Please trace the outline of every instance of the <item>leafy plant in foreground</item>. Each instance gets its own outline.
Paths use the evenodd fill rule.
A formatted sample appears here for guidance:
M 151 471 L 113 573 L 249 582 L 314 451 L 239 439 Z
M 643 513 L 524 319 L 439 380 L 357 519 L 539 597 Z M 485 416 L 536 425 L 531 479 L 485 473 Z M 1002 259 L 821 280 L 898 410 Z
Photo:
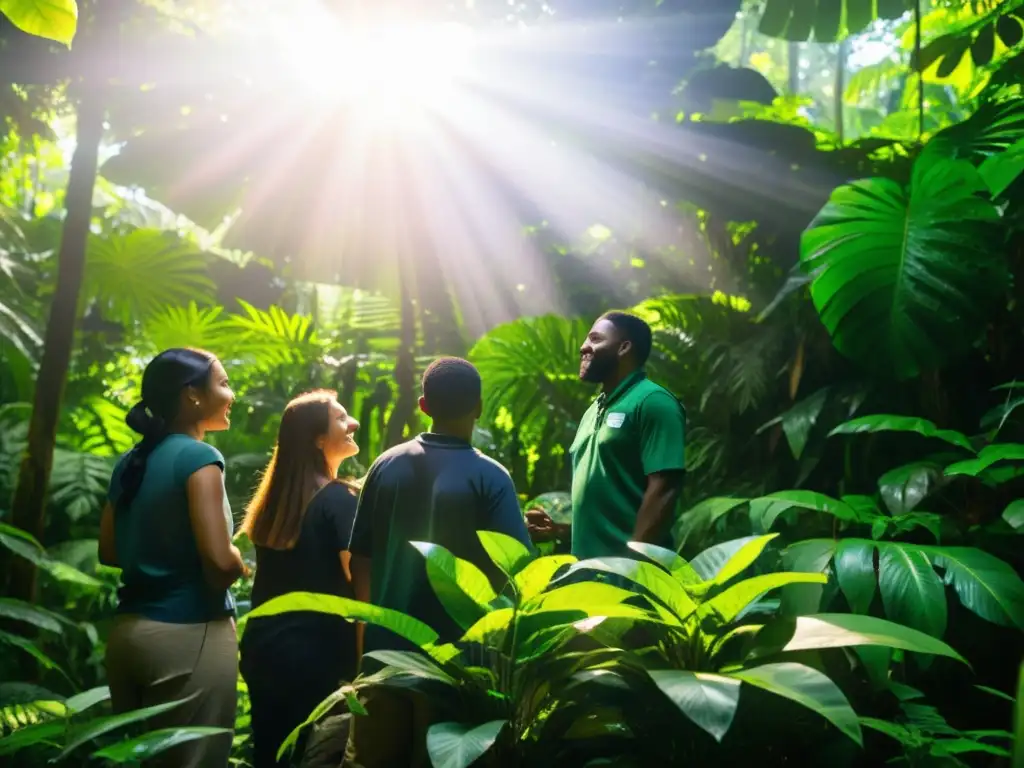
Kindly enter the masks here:
M 485 531 L 477 533 L 490 556 L 507 578 L 507 586 L 499 595 L 481 570 L 436 544 L 412 542 L 425 558 L 428 578 L 444 608 L 465 632 L 457 643 L 437 644 L 438 634 L 421 622 L 399 613 L 341 598 L 295 593 L 274 599 L 249 614 L 248 620 L 292 610 L 318 610 L 370 622 L 387 628 L 419 647 L 423 652 L 379 651 L 366 656 L 386 666 L 380 672 L 357 679 L 354 688 L 381 686 L 428 691 L 439 711 L 450 713 L 453 719 L 433 724 L 428 733 L 427 748 L 435 767 L 463 768 L 494 748 L 502 755 L 547 762 L 554 755 L 531 751 L 540 747 L 543 730 L 553 711 L 570 703 L 560 700 L 559 690 L 589 657 L 566 646 L 578 633 L 573 624 L 597 616 L 637 620 L 648 619 L 648 613 L 625 602 L 634 597 L 632 592 L 608 584 L 582 583 L 547 589 L 554 574 L 576 560 L 569 555 L 534 557 L 521 543 L 501 534 Z M 317 710 L 322 714 L 343 698 L 351 698 L 351 691 L 342 688 Z
M 578 562 L 569 570 L 589 570 L 615 574 L 639 584 L 657 615 L 657 622 L 649 628 L 651 638 L 644 646 L 606 662 L 596 657 L 579 676 L 599 685 L 625 685 L 640 692 L 654 688 L 671 701 L 689 720 L 720 741 L 730 728 L 738 706 L 741 684 L 745 683 L 798 703 L 820 714 L 857 743 L 863 743 L 859 721 L 842 691 L 824 673 L 798 662 L 768 660 L 781 653 L 852 646 L 875 645 L 943 655 L 962 660 L 950 646 L 913 629 L 874 617 L 834 614 L 771 618 L 762 623 L 743 621 L 760 607 L 756 603 L 771 590 L 797 584 L 823 584 L 828 580 L 822 573 L 772 572 L 737 581 L 778 534 L 771 534 L 726 542 L 707 549 L 690 563 L 672 552 L 649 544 L 631 543 L 631 547 L 654 562 L 649 563 L 625 558 L 600 558 Z M 601 622 L 595 622 L 590 635 L 614 647 L 621 639 L 619 632 L 602 633 Z M 629 716 L 636 708 L 623 709 L 625 720 L 642 731 L 642 724 Z

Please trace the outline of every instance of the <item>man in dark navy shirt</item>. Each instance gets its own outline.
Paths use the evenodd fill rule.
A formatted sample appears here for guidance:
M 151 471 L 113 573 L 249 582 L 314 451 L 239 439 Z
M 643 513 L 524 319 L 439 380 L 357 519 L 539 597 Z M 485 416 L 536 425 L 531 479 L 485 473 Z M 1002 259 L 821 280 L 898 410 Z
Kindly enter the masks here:
M 472 447 L 470 440 L 482 407 L 480 374 L 472 364 L 456 357 L 434 360 L 423 375 L 420 409 L 432 419 L 431 431 L 388 450 L 375 461 L 363 484 L 350 541 L 352 583 L 357 599 L 411 615 L 437 630 L 441 642 L 457 641 L 462 632 L 441 605 L 429 583 L 423 556 L 409 542 L 426 541 L 444 546 L 456 556 L 469 561 L 489 575 L 499 590 L 504 584 L 479 541 L 478 530 L 503 532 L 533 549 L 510 475 L 501 465 Z M 355 719 L 345 765 L 414 765 L 425 758 L 422 708 L 414 715 L 411 703 L 380 689 L 365 702 L 372 715 Z M 369 625 L 365 630 L 364 651 L 410 649 L 406 642 L 387 630 Z
M 500 577 L 481 546 L 476 532 L 483 530 L 502 532 L 532 547 L 510 474 L 499 464 L 471 446 L 472 429 L 481 411 L 481 378 L 473 364 L 458 358 L 442 358 L 432 363 L 423 375 L 420 407 L 432 420 L 432 430 L 384 452 L 371 467 L 361 492 L 350 543 L 352 578 L 357 597 L 374 604 L 407 613 L 435 628 L 444 643 L 458 639 L 461 633 L 441 606 L 427 580 L 424 557 L 409 542 L 426 541 L 444 546 L 457 556 L 475 564 L 495 579 Z M 365 651 L 402 647 L 399 639 L 385 630 L 366 628 Z

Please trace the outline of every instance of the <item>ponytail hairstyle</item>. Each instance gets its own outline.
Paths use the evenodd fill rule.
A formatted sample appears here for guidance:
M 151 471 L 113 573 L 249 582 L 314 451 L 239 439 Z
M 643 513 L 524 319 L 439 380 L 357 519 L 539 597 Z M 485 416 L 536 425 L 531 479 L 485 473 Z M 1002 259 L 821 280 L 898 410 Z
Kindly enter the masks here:
M 149 456 L 168 434 L 180 407 L 182 390 L 190 386 L 206 388 L 216 356 L 206 351 L 190 348 L 172 348 L 158 354 L 145 368 L 141 385 L 142 399 L 127 414 L 126 423 L 133 430 L 142 435 L 142 439 L 130 452 L 120 478 L 121 492 L 117 505 L 127 507 L 132 503 L 142 484 Z

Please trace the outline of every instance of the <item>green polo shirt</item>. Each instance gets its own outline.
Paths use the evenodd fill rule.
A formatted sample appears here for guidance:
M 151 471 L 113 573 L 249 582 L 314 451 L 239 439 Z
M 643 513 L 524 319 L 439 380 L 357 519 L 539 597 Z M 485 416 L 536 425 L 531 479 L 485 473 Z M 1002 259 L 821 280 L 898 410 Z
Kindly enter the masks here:
M 628 555 L 627 542 L 632 540 L 637 516 L 647 484 L 647 476 L 655 472 L 685 469 L 685 410 L 677 398 L 664 388 L 649 380 L 643 370 L 630 374 L 610 395 L 602 394 L 584 414 L 570 450 L 573 466 L 572 491 L 572 553 L 579 558 Z M 671 526 L 667 526 L 661 545 L 671 548 Z

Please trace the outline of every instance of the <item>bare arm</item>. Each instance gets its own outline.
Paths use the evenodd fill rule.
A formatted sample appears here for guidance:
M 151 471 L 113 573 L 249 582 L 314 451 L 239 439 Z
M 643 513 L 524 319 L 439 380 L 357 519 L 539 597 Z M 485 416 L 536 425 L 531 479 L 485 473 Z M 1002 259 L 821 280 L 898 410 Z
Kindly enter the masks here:
M 356 599 L 366 603 L 370 603 L 371 565 L 371 559 L 361 555 L 353 554 L 350 561 L 351 575 L 351 581 Z M 361 659 L 363 651 L 365 626 L 364 622 L 358 622 L 357 627 L 357 659 Z
M 647 486 L 637 516 L 633 537 L 636 542 L 657 543 L 663 535 L 672 517 L 680 494 L 683 478 L 683 471 L 665 471 L 650 474 L 647 478 Z
M 239 549 L 232 544 L 225 523 L 223 508 L 224 500 L 224 490 L 221 468 L 211 464 L 201 468 L 191 475 L 186 483 L 190 521 L 202 562 L 207 583 L 213 588 L 219 590 L 228 588 L 246 571 Z
M 104 565 L 117 567 L 117 562 L 115 540 L 114 509 L 108 500 L 104 506 L 101 514 L 98 551 L 99 562 Z
M 351 560 L 351 553 L 347 551 L 340 551 L 340 559 L 342 570 L 346 579 L 350 583 L 352 583 Z

